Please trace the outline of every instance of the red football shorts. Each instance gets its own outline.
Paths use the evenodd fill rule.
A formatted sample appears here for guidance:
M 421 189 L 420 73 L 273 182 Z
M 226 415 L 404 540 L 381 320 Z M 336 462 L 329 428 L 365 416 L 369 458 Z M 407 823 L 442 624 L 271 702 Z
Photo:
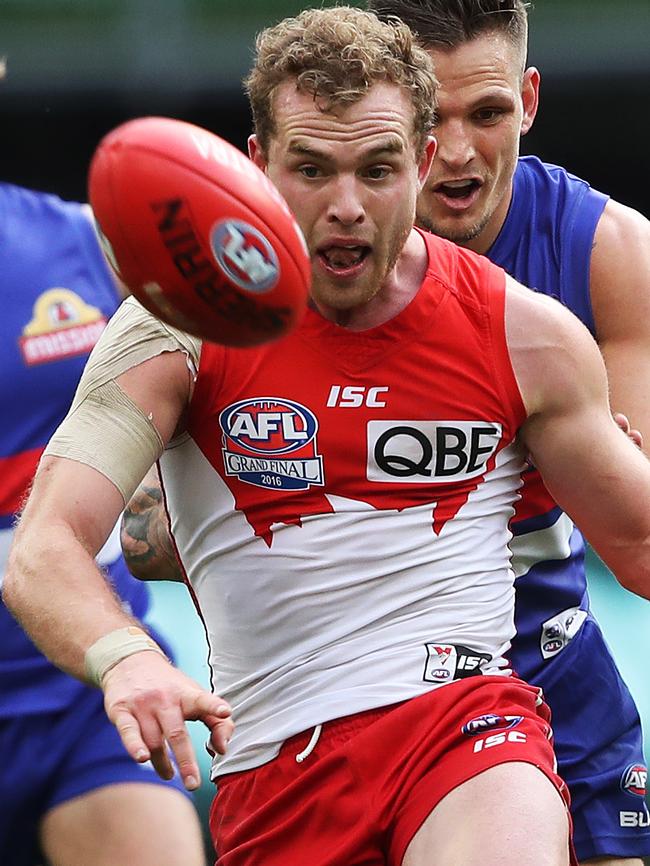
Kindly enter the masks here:
M 210 827 L 220 866 L 387 866 L 400 866 L 409 842 L 438 802 L 453 789 L 492 766 L 514 761 L 535 764 L 553 783 L 568 806 L 568 790 L 556 773 L 547 705 L 540 702 L 538 690 L 515 678 L 479 676 L 461 680 L 400 704 L 369 711 L 325 723 L 313 750 L 301 762 L 296 761 L 312 739 L 313 731 L 306 731 L 285 741 L 277 758 L 257 768 L 220 777 L 210 814 Z

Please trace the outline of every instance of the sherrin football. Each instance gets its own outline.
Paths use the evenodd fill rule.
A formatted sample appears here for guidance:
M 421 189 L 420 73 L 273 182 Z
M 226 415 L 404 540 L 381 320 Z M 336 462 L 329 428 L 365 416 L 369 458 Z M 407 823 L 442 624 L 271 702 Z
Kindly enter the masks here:
M 252 346 L 273 340 L 289 332 L 299 321 L 305 309 L 311 276 L 309 256 L 301 231 L 282 196 L 262 171 L 237 148 L 201 127 L 170 118 L 146 117 L 123 123 L 102 139 L 93 156 L 89 171 L 89 199 L 107 255 L 117 273 L 136 298 L 159 319 L 206 340 L 232 346 Z

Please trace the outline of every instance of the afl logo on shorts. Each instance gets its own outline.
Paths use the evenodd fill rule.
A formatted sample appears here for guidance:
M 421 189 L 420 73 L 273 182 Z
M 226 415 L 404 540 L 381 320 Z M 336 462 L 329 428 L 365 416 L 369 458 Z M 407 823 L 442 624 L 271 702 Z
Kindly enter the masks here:
M 468 736 L 474 736 L 485 733 L 487 731 L 497 731 L 510 729 L 516 727 L 523 720 L 523 716 L 518 715 L 514 716 L 502 716 L 494 714 L 485 714 L 471 720 L 462 726 L 462 733 Z
M 646 766 L 641 764 L 632 764 L 627 767 L 622 776 L 621 781 L 621 786 L 622 790 L 628 793 L 645 799 L 646 794 L 647 770 Z
M 288 490 L 304 490 L 313 485 L 324 485 L 322 459 L 318 453 L 316 441 L 318 422 L 311 410 L 301 404 L 280 398 L 264 397 L 240 401 L 225 408 L 218 418 L 224 437 L 223 457 L 226 474 L 237 477 L 244 482 L 265 488 Z
M 216 224 L 211 231 L 210 242 L 217 263 L 228 279 L 242 289 L 254 293 L 263 293 L 271 290 L 277 283 L 280 275 L 279 260 L 271 244 L 263 234 L 245 222 L 237 220 L 226 220 Z

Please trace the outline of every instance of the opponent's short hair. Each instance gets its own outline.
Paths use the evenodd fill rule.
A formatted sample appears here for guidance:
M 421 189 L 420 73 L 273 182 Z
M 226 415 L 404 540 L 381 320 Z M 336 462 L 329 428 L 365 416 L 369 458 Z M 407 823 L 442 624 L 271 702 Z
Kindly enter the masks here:
M 350 104 L 360 100 L 375 83 L 386 82 L 403 88 L 409 93 L 414 109 L 414 132 L 416 145 L 421 152 L 434 124 L 437 83 L 431 61 L 426 51 L 419 47 L 409 27 L 401 21 L 382 22 L 375 14 L 352 7 L 342 6 L 333 8 L 304 10 L 299 16 L 287 18 L 260 33 L 256 41 L 256 61 L 244 84 L 251 106 L 254 127 L 262 152 L 267 153 L 270 139 L 276 131 L 273 105 L 276 88 L 287 80 L 295 79 L 298 90 L 312 94 L 316 105 L 324 111 L 336 106 Z
M 520 0 L 367 0 L 367 8 L 384 20 L 390 20 L 394 15 L 405 23 L 417 34 L 421 44 L 430 49 L 453 49 L 486 33 L 502 33 L 515 45 L 521 48 L 525 58 L 528 30 L 527 11 L 531 4 Z

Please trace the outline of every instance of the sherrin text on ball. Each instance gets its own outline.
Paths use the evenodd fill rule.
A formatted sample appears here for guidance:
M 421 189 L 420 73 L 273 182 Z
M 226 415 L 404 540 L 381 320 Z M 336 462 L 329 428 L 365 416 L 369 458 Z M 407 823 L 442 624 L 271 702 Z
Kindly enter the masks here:
M 136 298 L 155 315 L 170 324 L 202 338 L 230 346 L 250 346 L 274 340 L 289 332 L 299 321 L 305 309 L 311 277 L 310 260 L 302 233 L 284 199 L 263 172 L 233 145 L 201 127 L 171 118 L 144 117 L 122 124 L 108 134 L 97 147 L 89 171 L 89 198 L 107 254 L 115 270 Z

